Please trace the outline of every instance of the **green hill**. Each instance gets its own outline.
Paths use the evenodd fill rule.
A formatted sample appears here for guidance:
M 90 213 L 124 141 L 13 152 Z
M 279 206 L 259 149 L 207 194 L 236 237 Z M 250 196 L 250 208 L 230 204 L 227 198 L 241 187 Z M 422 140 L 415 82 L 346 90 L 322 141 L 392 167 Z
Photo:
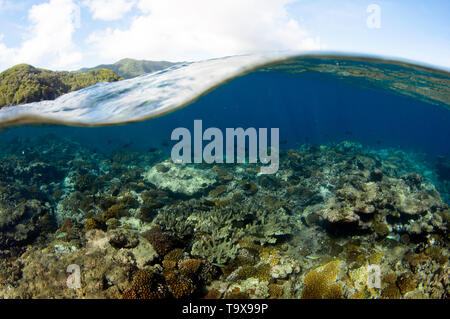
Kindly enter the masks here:
M 169 67 L 177 63 L 162 61 L 155 61 L 137 60 L 125 58 L 113 64 L 103 64 L 93 68 L 84 68 L 77 71 L 81 73 L 85 73 L 90 70 L 101 69 L 109 69 L 113 71 L 120 76 L 126 79 L 135 77 L 143 74 L 155 72 Z
M 0 74 L 0 108 L 6 106 L 40 101 L 43 100 L 52 100 L 63 94 L 93 85 L 98 82 L 111 82 L 123 79 L 111 70 L 107 69 L 95 69 L 82 74 L 76 72 L 58 71 L 53 71 L 36 68 L 30 65 L 24 64 L 19 64 L 6 70 Z

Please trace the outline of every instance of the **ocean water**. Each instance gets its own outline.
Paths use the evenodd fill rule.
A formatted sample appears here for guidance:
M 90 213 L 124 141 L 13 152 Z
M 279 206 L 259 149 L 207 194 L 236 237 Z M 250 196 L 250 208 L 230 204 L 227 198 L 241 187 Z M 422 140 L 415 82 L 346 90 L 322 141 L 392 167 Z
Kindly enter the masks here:
M 300 56 L 260 55 L 231 57 L 178 65 L 166 70 L 115 83 L 103 83 L 47 101 L 0 109 L 0 119 L 4 130 L 0 134 L 0 170 L 1 176 L 0 235 L 2 297 L 217 298 L 448 298 L 448 223 L 450 196 L 450 77 L 448 72 L 398 61 L 352 56 Z M 202 120 L 203 130 L 213 127 L 225 133 L 227 128 L 279 128 L 279 170 L 274 174 L 259 174 L 259 163 L 218 163 L 177 164 L 170 161 L 172 147 L 179 141 L 170 139 L 174 128 L 187 128 L 194 136 L 194 120 Z M 81 268 L 79 286 L 67 286 L 67 265 L 77 265 Z M 378 267 L 380 282 L 372 281 L 371 267 Z M 137 288 L 142 280 L 150 283 L 146 292 Z M 314 287 L 326 279 L 327 285 L 321 290 Z M 25 283 L 30 280 L 36 283 L 31 287 Z

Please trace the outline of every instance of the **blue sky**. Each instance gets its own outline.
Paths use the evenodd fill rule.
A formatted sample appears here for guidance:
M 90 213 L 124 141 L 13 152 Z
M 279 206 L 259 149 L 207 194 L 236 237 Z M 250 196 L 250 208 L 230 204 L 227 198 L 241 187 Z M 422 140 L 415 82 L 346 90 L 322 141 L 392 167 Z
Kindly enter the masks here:
M 73 70 L 81 67 L 113 62 L 126 57 L 151 60 L 186 61 L 261 51 L 284 50 L 315 50 L 367 53 L 409 59 L 450 69 L 450 1 L 446 0 L 382 0 L 378 1 L 350 0 L 189 0 L 0 0 L 0 71 L 18 63 L 27 63 L 44 68 Z M 373 9 L 374 4 L 377 10 L 367 12 L 368 7 Z

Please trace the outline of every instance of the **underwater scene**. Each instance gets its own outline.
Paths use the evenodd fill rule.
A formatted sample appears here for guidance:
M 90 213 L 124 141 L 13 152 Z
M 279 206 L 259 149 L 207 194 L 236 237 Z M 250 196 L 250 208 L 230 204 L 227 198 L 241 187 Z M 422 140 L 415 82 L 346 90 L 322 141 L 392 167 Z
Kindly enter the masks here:
M 160 71 L 110 83 L 102 82 L 49 100 L 0 108 L 0 298 L 251 299 L 373 299 L 445 299 L 449 297 L 450 135 L 450 76 L 449 72 L 404 62 L 366 56 L 314 54 L 295 56 L 269 55 L 242 55 L 174 65 Z

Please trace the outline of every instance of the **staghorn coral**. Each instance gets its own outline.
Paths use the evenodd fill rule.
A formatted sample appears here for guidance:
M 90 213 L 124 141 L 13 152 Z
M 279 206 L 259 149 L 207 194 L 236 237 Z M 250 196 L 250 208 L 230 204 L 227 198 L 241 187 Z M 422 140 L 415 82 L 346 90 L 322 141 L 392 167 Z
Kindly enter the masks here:
M 247 228 L 243 237 L 244 239 L 259 243 L 262 245 L 269 244 L 274 244 L 282 238 L 291 235 L 294 228 L 291 219 L 283 208 L 280 208 L 274 211 L 262 209 L 257 209 L 254 214 L 254 220 Z
M 239 246 L 233 239 L 224 239 L 217 235 L 217 233 L 213 233 L 211 236 L 205 237 L 197 241 L 192 245 L 191 254 L 194 256 L 198 256 L 214 263 L 223 264 L 229 260 L 234 258 L 237 253 Z
M 155 222 L 166 230 L 170 231 L 176 234 L 181 237 L 190 236 L 193 232 L 193 226 L 189 224 L 189 222 L 185 219 L 189 216 L 187 212 L 182 209 L 172 208 L 167 208 L 169 209 L 164 209 L 159 212 L 155 218 Z

